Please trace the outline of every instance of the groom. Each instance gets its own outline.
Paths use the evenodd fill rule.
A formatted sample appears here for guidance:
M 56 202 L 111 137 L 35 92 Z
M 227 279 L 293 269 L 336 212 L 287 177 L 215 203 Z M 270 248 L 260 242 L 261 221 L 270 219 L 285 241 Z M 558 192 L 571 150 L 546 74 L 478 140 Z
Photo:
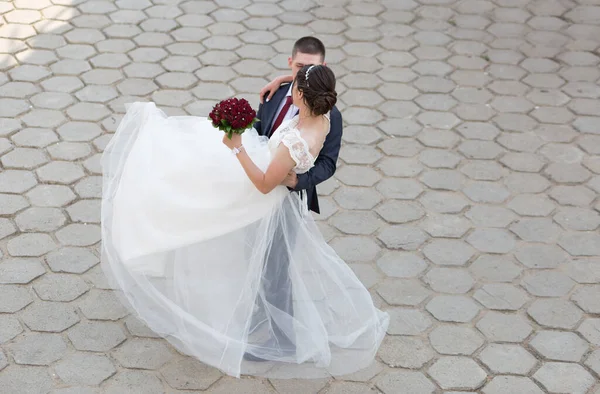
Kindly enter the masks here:
M 298 192 L 306 190 L 307 194 L 308 208 L 316 213 L 320 213 L 316 186 L 334 175 L 341 145 L 343 123 L 341 114 L 335 106 L 331 111 L 330 118 L 330 131 L 312 169 L 308 173 L 297 175 L 293 172 L 288 175 L 283 184 L 293 191 Z M 292 83 L 282 84 L 275 92 L 270 92 L 271 99 L 266 99 L 259 107 L 257 117 L 261 120 L 254 125 L 260 135 L 270 137 L 281 123 L 292 118 L 298 113 L 298 109 L 292 104 Z M 291 70 L 294 79 L 297 72 L 305 65 L 313 64 L 318 65 L 325 64 L 325 46 L 318 38 L 308 36 L 301 38 L 295 42 L 292 52 L 292 56 L 288 58 L 288 64 Z
M 330 112 L 330 131 L 312 169 L 306 173 L 297 175 L 292 170 L 283 183 L 292 192 L 306 191 L 308 208 L 316 213 L 320 213 L 316 186 L 334 175 L 341 145 L 343 122 L 339 111 L 335 106 Z M 272 306 L 288 316 L 294 316 L 291 278 L 289 274 L 289 249 L 285 243 L 292 241 L 289 237 L 294 236 L 292 228 L 286 227 L 287 240 L 282 231 L 277 232 L 268 254 L 263 276 L 262 297 L 271 306 L 264 306 L 267 310 Z M 263 103 L 259 106 L 257 117 L 261 120 L 254 125 L 259 134 L 270 138 L 278 127 L 285 121 L 291 119 L 298 113 L 298 109 L 292 104 L 292 83 L 285 83 L 263 97 Z M 287 59 L 294 80 L 298 71 L 305 65 L 313 64 L 318 65 L 325 64 L 325 47 L 319 39 L 310 36 L 301 38 L 295 42 L 292 51 L 292 56 Z M 277 322 L 272 318 L 270 322 L 272 335 L 262 347 L 266 349 L 266 357 L 292 357 L 295 353 L 295 338 L 293 338 L 293 323 L 280 318 Z M 252 354 L 246 353 L 243 358 L 250 361 L 267 361 Z M 282 315 L 276 311 L 272 315 Z

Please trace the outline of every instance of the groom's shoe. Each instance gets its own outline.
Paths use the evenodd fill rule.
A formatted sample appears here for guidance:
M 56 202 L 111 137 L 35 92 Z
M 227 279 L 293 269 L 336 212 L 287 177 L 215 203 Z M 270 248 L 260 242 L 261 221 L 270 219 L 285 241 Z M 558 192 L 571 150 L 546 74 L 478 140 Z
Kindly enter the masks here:
M 281 341 L 277 341 L 274 339 L 270 339 L 262 345 L 262 347 L 273 350 L 265 350 L 265 356 L 270 356 L 274 358 L 282 358 L 291 356 L 295 355 L 296 351 L 296 347 L 289 340 Z M 243 356 L 244 360 L 255 362 L 259 362 L 276 361 L 276 360 L 262 358 L 253 354 L 245 352 Z M 285 344 L 282 348 L 281 343 Z
M 264 362 L 271 361 L 266 359 L 261 358 L 249 353 L 244 353 L 243 358 L 244 360 L 254 362 Z

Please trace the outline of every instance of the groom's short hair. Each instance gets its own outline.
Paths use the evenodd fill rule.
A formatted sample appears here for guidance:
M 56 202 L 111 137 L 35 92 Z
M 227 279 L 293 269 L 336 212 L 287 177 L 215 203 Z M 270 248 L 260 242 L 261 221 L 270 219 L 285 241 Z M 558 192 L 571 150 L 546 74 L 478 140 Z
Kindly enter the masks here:
M 306 54 L 317 55 L 321 55 L 321 59 L 324 60 L 325 58 L 325 47 L 323 43 L 318 39 L 314 37 L 310 36 L 306 36 L 299 39 L 295 42 L 292 52 L 292 57 L 295 57 L 298 52 Z

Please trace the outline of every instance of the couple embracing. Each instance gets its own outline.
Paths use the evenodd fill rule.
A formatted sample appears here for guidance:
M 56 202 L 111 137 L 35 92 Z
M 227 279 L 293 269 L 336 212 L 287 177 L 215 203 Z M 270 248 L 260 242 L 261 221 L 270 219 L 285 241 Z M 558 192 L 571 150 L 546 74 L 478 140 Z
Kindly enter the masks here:
M 268 85 L 269 97 L 259 106 L 255 128 L 230 138 L 217 131 L 206 117 L 168 117 L 151 103 L 132 103 L 103 155 L 102 266 L 120 289 L 125 303 L 154 331 L 168 340 L 175 348 L 235 377 L 248 374 L 279 378 L 342 375 L 370 366 L 386 332 L 390 316 L 376 308 L 367 289 L 322 237 L 309 211 L 319 212 L 316 185 L 330 178 L 335 172 L 342 136 L 342 117 L 336 107 L 335 75 L 324 63 L 325 49 L 320 40 L 306 36 L 295 43 L 289 63 L 293 75 L 278 78 Z

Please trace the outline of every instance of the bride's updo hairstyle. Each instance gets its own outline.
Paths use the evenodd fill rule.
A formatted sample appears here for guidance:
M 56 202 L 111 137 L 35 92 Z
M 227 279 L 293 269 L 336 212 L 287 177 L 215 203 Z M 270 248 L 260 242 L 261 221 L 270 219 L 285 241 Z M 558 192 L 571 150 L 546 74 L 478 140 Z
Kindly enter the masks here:
M 303 93 L 303 99 L 307 106 L 313 115 L 322 115 L 328 113 L 337 102 L 337 94 L 335 90 L 336 80 L 334 73 L 327 66 L 321 65 L 307 65 L 301 68 L 297 73 L 295 82 L 299 91 Z

